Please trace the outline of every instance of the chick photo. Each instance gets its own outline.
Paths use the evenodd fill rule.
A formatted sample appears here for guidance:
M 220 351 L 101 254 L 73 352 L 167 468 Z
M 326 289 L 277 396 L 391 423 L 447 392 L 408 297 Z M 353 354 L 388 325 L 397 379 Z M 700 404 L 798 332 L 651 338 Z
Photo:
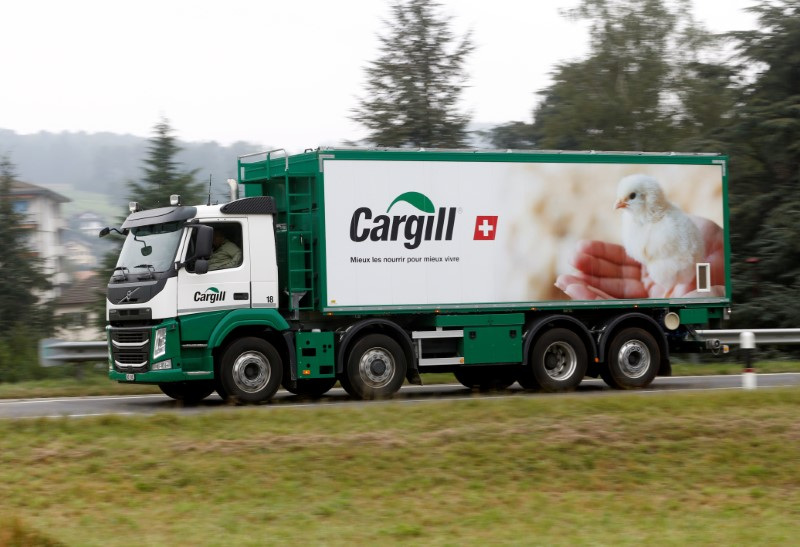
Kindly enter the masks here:
M 644 273 L 655 283 L 666 289 L 665 297 L 669 297 L 677 285 L 690 283 L 695 276 L 696 264 L 702 262 L 705 256 L 705 247 L 700 231 L 688 215 L 667 199 L 658 181 L 653 177 L 641 174 L 634 174 L 624 178 L 619 182 L 615 208 L 622 210 L 622 240 L 627 255 L 637 261 L 646 269 Z

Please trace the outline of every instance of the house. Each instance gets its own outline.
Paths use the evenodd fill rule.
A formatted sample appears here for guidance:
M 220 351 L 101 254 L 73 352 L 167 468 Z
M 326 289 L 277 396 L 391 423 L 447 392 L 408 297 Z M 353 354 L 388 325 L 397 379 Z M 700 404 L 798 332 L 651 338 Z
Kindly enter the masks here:
M 54 300 L 54 311 L 57 328 L 55 334 L 57 338 L 68 341 L 94 341 L 104 339 L 105 333 L 98 325 L 99 314 L 103 312 L 99 303 L 105 290 L 105 286 L 99 275 L 92 272 L 76 272 L 74 281 L 67 286 L 63 287 L 62 294 Z
M 49 278 L 54 288 L 44 297 L 55 297 L 58 293 L 58 287 L 69 280 L 63 266 L 64 249 L 61 243 L 62 233 L 66 227 L 61 214 L 61 204 L 66 203 L 71 200 L 49 189 L 24 182 L 17 181 L 12 185 L 11 196 L 15 211 L 23 217 L 22 227 L 29 229 L 28 243 L 30 248 L 42 262 L 44 272 Z

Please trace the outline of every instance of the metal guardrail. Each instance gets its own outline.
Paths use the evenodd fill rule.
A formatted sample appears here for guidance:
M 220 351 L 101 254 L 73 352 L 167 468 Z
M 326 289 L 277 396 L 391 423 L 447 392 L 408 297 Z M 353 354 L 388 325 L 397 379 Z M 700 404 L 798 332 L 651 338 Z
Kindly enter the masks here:
M 58 339 L 42 339 L 39 343 L 39 355 L 40 365 L 44 367 L 50 367 L 73 363 L 92 362 L 108 362 L 108 346 L 106 341 L 69 342 Z
M 731 345 L 739 345 L 741 333 L 750 332 L 755 336 L 755 341 L 756 345 L 778 344 L 785 345 L 800 344 L 800 328 L 791 328 L 787 329 L 733 329 L 711 330 L 700 330 L 696 331 L 699 336 L 704 339 L 718 339 L 721 343 Z
M 48 367 L 57 366 L 71 363 L 94 362 L 106 362 L 108 358 L 108 349 L 106 341 L 69 342 L 58 339 L 44 339 L 39 341 L 39 356 L 41 366 Z M 740 344 L 740 335 L 744 332 L 751 332 L 755 337 L 756 345 L 776 344 L 785 345 L 800 344 L 800 328 L 791 328 L 789 329 L 745 329 L 701 330 L 695 331 L 702 339 L 711 340 L 718 339 L 722 344 L 735 345 Z

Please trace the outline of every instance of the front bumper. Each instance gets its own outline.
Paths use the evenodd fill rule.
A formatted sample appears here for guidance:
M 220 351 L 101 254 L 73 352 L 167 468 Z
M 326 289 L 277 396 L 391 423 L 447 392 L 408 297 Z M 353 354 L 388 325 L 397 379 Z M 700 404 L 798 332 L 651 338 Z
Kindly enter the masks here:
M 109 378 L 114 381 L 133 383 L 164 383 L 213 378 L 213 362 L 210 351 L 205 348 L 181 348 L 180 324 L 172 318 L 153 325 L 107 327 L 109 348 Z M 161 344 L 157 334 L 162 330 Z

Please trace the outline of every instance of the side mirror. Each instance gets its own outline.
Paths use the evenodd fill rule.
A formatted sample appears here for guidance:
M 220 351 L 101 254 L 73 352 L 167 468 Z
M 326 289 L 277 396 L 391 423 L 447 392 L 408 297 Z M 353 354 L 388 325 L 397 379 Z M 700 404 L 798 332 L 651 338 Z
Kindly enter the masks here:
M 111 230 L 110 229 L 109 227 L 105 227 L 99 232 L 99 236 L 100 238 L 104 237 L 109 234 Z
M 195 269 L 194 273 L 200 275 L 206 274 L 208 271 L 208 260 L 204 258 L 198 258 L 195 262 Z
M 197 230 L 197 234 L 195 250 L 195 257 L 200 258 L 208 259 L 211 255 L 213 251 L 213 228 L 205 225 L 198 225 L 195 229 Z

